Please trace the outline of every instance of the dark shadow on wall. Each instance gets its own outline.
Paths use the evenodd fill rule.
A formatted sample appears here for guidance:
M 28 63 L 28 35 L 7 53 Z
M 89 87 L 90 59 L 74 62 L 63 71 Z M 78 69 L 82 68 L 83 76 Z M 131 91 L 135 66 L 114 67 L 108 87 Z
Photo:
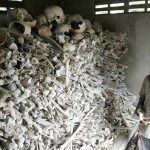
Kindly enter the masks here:
M 46 7 L 50 5 L 57 5 L 57 1 L 55 0 L 24 0 L 25 4 L 25 7 L 30 14 L 34 17 L 36 17 L 40 14 L 43 14 Z

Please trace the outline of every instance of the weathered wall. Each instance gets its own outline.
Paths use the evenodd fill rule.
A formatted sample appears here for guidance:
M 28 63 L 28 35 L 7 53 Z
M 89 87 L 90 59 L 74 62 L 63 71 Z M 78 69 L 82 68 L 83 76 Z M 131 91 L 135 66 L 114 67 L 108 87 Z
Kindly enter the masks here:
M 26 9 L 27 9 L 29 13 L 35 16 L 39 15 L 40 14 L 44 13 L 44 9 L 48 6 L 51 5 L 56 5 L 56 0 L 24 0 Z
M 107 28 L 110 30 L 120 32 L 126 32 L 129 39 L 128 43 L 129 45 L 129 50 L 127 54 L 125 56 L 123 60 L 123 63 L 129 66 L 126 72 L 127 78 L 126 76 L 126 81 L 127 85 L 131 92 L 132 92 L 138 96 L 139 91 L 142 83 L 145 76 L 150 73 L 150 67 L 149 69 L 150 59 L 150 27 L 150 14 L 122 14 L 124 15 L 95 16 L 94 19 L 101 22 L 105 28 Z
M 64 10 L 65 13 L 72 14 L 83 14 L 81 15 L 85 18 L 87 18 L 91 20 L 93 16 L 94 12 L 94 0 L 64 0 L 63 4 Z

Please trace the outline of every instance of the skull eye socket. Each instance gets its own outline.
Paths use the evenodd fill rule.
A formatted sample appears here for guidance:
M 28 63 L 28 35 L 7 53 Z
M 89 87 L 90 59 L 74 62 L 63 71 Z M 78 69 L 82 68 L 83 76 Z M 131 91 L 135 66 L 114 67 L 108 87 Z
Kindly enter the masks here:
M 67 35 L 68 35 L 68 32 L 65 31 L 64 34 Z
M 64 31 L 66 32 L 63 33 L 67 36 L 71 36 L 71 33 L 69 32 Z
M 84 22 L 80 21 L 77 23 L 81 24 Z
M 55 17 L 58 19 L 60 19 L 60 16 Z

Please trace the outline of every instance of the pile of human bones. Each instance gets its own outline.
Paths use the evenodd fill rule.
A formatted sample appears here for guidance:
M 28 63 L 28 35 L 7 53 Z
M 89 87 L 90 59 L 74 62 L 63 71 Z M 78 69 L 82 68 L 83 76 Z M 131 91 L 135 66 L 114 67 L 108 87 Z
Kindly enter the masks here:
M 0 149 L 7 150 L 61 150 L 106 150 L 112 147 L 115 139 L 120 132 L 131 130 L 135 122 L 131 117 L 134 110 L 132 104 L 135 98 L 128 90 L 124 82 L 125 75 L 124 71 L 127 67 L 120 62 L 122 57 L 127 50 L 126 42 L 127 38 L 125 34 L 121 33 L 116 33 L 102 30 L 101 24 L 97 22 L 91 23 L 88 19 L 83 19 L 81 15 L 65 15 L 62 9 L 57 6 L 50 6 L 45 9 L 45 13 L 34 19 L 24 8 L 17 8 L 8 11 L 8 17 L 10 22 L 8 27 L 2 27 L 0 40 L 1 44 L 0 53 Z

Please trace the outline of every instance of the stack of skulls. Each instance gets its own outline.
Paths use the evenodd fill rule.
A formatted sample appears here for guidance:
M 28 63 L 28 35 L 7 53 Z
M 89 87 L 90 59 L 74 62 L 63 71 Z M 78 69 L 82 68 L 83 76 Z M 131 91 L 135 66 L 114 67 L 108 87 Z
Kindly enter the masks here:
M 127 67 L 121 63 L 121 59 L 127 51 L 127 38 L 125 34 L 121 33 L 116 33 L 102 30 L 101 24 L 95 21 L 92 25 L 88 19 L 83 20 L 80 15 L 65 16 L 61 8 L 57 6 L 48 6 L 45 11 L 45 15 L 40 15 L 44 21 L 38 22 L 35 30 L 32 25 L 31 33 L 27 35 L 25 31 L 21 33 L 20 29 L 24 24 L 29 27 L 29 23 L 24 21 L 27 16 L 35 23 L 36 21 L 23 9 L 25 13 L 18 14 L 15 21 L 7 28 L 0 29 L 5 32 L 5 39 L 1 38 L 2 43 L 0 49 L 0 144 L 3 150 L 27 150 L 29 149 L 50 150 L 106 150 L 112 147 L 114 143 L 114 139 L 117 137 L 118 133 L 127 130 L 131 130 L 135 122 L 131 117 L 134 110 L 132 104 L 135 98 L 128 90 L 124 82 L 125 75 L 124 71 Z M 8 13 L 9 17 L 20 11 L 14 10 Z M 54 15 L 56 10 L 62 14 Z M 66 24 L 60 24 L 65 20 Z M 17 17 L 22 19 L 16 19 Z

